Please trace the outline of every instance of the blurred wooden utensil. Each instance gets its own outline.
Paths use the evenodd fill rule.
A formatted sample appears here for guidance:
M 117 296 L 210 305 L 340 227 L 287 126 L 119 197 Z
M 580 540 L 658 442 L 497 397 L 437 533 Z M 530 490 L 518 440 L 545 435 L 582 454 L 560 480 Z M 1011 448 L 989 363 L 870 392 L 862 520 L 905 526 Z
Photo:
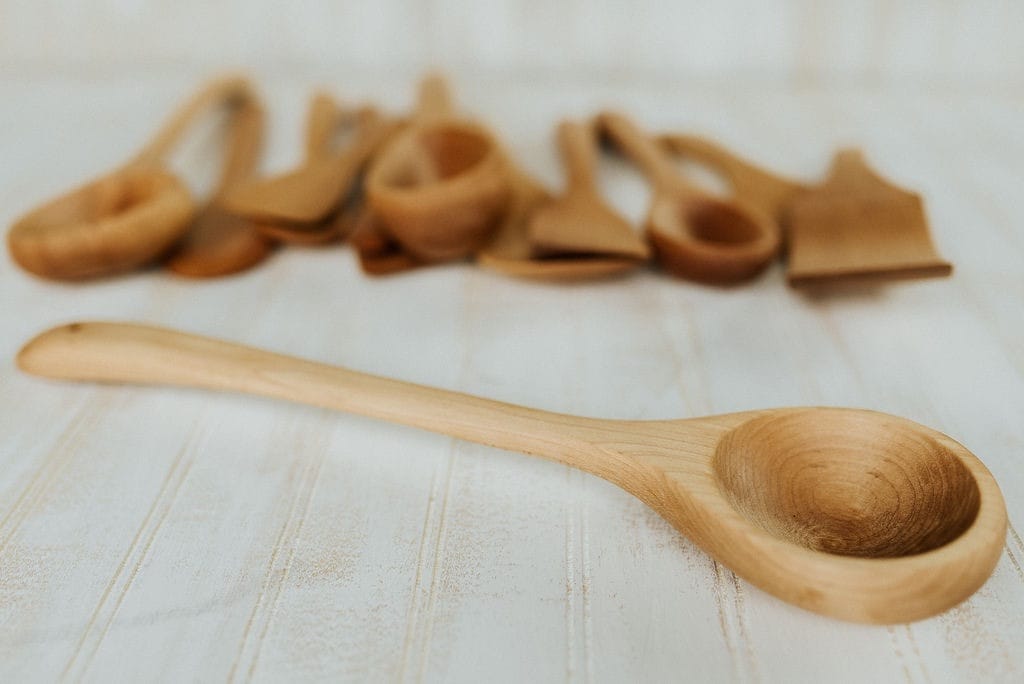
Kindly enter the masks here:
M 592 122 L 585 123 L 565 121 L 558 126 L 557 137 L 566 170 L 567 180 L 566 189 L 562 195 L 540 206 L 530 218 L 527 232 L 534 256 L 607 256 L 629 258 L 642 262 L 650 257 L 649 247 L 628 222 L 611 208 L 601 197 L 594 174 L 597 160 L 597 138 Z
M 750 279 L 759 274 L 778 255 L 780 236 L 771 218 L 762 212 L 736 200 L 727 201 L 713 196 L 699 188 L 676 172 L 666 154 L 653 139 L 648 137 L 625 116 L 606 112 L 599 117 L 600 125 L 617 146 L 635 161 L 649 178 L 653 186 L 653 194 L 647 221 L 647 232 L 654 246 L 657 259 L 666 270 L 680 277 L 707 283 L 728 284 Z
M 821 185 L 798 195 L 787 210 L 790 235 L 787 278 L 790 285 L 801 287 L 826 283 L 856 280 L 876 281 L 898 279 L 949 276 L 953 266 L 939 256 L 932 241 L 921 197 L 891 184 L 873 172 L 859 150 L 843 150 L 835 156 L 828 179 Z
M 367 200 L 380 229 L 389 234 L 420 262 L 437 262 L 470 256 L 486 243 L 505 209 L 509 195 L 508 177 L 497 142 L 484 126 L 453 115 L 449 88 L 440 76 L 426 77 L 421 84 L 416 113 L 409 128 L 388 144 L 371 166 L 366 179 Z
M 25 269 L 42 277 L 56 279 L 81 279 L 127 272 L 151 263 L 166 253 L 188 230 L 197 208 L 185 184 L 166 167 L 165 157 L 197 116 L 213 106 L 238 106 L 255 98 L 250 82 L 240 77 L 226 77 L 209 82 L 180 108 L 137 155 L 124 166 L 51 201 L 32 211 L 15 222 L 8 233 L 8 246 L 14 260 Z

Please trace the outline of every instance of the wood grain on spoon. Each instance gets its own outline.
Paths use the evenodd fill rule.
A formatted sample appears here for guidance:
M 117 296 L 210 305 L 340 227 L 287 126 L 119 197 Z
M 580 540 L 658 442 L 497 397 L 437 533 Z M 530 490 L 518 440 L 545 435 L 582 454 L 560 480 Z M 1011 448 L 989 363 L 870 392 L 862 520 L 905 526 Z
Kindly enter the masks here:
M 729 284 L 751 279 L 763 271 L 777 256 L 780 245 L 780 235 L 770 216 L 735 199 L 728 201 L 713 196 L 696 186 L 677 172 L 663 150 L 624 115 L 605 112 L 599 119 L 602 127 L 618 147 L 633 159 L 647 175 L 654 188 L 647 220 L 647 232 L 654 246 L 658 261 L 669 272 L 680 277 L 711 284 Z
M 649 257 L 649 247 L 628 221 L 616 212 L 602 199 L 596 183 L 597 141 L 593 124 L 565 121 L 558 126 L 557 136 L 567 175 L 566 190 L 562 195 L 539 207 L 529 220 L 528 237 L 536 256 L 562 256 L 575 255 L 624 257 L 644 261 Z
M 813 408 L 770 409 L 683 420 L 623 421 L 563 415 L 398 381 L 169 330 L 129 324 L 77 323 L 50 330 L 30 341 L 17 356 L 20 369 L 33 374 L 69 380 L 171 384 L 250 393 L 379 418 L 509 450 L 520 451 L 579 468 L 618 485 L 642 500 L 726 567 L 767 592 L 808 610 L 843 619 L 872 623 L 899 623 L 929 617 L 962 602 L 990 576 L 1004 548 L 1007 525 L 1005 504 L 993 476 L 970 451 L 942 433 L 895 416 L 857 409 Z

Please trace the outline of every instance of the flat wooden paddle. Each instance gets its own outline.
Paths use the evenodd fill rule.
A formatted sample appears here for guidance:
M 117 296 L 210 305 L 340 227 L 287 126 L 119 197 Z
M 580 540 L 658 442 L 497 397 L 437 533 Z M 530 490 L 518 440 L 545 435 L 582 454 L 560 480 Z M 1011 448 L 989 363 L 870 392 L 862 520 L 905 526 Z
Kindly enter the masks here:
M 789 207 L 788 220 L 790 235 L 787 277 L 790 284 L 799 287 L 846 281 L 868 281 L 949 276 L 953 266 L 939 256 L 932 241 L 921 197 L 889 183 L 872 170 L 859 150 L 843 150 L 835 156 L 829 176 L 824 184 L 796 196 Z
M 602 198 L 598 189 L 595 174 L 598 152 L 596 132 L 593 123 L 565 121 L 558 126 L 557 136 L 567 175 L 567 186 L 563 194 L 540 206 L 530 218 L 528 226 L 528 238 L 535 256 L 611 256 L 646 261 L 650 255 L 649 247 L 629 222 L 609 206 Z
M 640 498 L 724 565 L 762 589 L 786 601 L 821 614 L 868 623 L 901 623 L 934 615 L 965 600 L 989 578 L 1004 548 L 1007 523 L 1005 505 L 993 476 L 971 452 L 944 434 L 896 416 L 858 409 L 816 408 L 767 409 L 685 420 L 621 421 L 556 414 L 365 374 L 207 338 L 146 326 L 110 323 L 77 323 L 48 330 L 27 344 L 18 355 L 18 367 L 33 374 L 70 380 L 168 384 L 250 393 L 379 418 L 501 448 L 520 451 L 579 468 L 611 482 Z
M 558 255 L 537 257 L 527 234 L 527 228 L 531 217 L 537 209 L 552 199 L 550 193 L 536 180 L 508 159 L 511 197 L 508 209 L 492 239 L 476 256 L 477 263 L 486 268 L 514 277 L 553 281 L 579 281 L 611 277 L 633 270 L 639 265 L 636 259 L 610 256 Z

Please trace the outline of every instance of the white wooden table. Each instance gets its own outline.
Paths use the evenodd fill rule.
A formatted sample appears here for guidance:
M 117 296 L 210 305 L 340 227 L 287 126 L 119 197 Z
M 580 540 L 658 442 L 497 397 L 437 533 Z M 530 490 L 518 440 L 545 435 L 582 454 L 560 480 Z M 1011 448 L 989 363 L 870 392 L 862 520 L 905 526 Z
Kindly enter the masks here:
M 614 103 L 652 126 L 708 133 L 778 170 L 811 179 L 821 175 L 834 146 L 860 143 L 883 173 L 925 193 L 938 247 L 957 266 L 953 278 L 809 297 L 787 289 L 779 266 L 749 286 L 723 290 L 694 286 L 650 272 L 610 282 L 569 286 L 517 281 L 459 264 L 378 280 L 363 277 L 348 249 L 285 250 L 254 272 L 213 282 L 190 282 L 155 272 L 84 285 L 57 285 L 28 277 L 4 257 L 0 277 L 0 677 L 2 681 L 258 680 L 453 681 L 1020 681 L 1024 676 L 1024 541 L 1013 526 L 993 578 L 970 601 L 934 619 L 890 628 L 845 624 L 795 609 L 755 589 L 715 563 L 636 500 L 603 481 L 557 465 L 374 421 L 258 399 L 161 388 L 74 386 L 24 377 L 12 364 L 19 344 L 46 326 L 75 319 L 125 319 L 170 325 L 400 378 L 554 410 L 628 419 L 680 417 L 780 405 L 849 405 L 895 412 L 948 433 L 982 457 L 1003 487 L 1012 525 L 1024 525 L 1024 165 L 1020 95 L 936 90 L 821 90 L 700 82 L 529 83 L 457 82 L 461 102 L 500 130 L 526 166 L 554 185 L 561 176 L 549 136 L 555 119 Z M 90 75 L 86 79 L 6 72 L 0 81 L 0 222 L 124 159 L 198 79 Z M 302 108 L 315 76 L 288 79 L 264 78 L 274 126 L 267 168 L 282 168 L 298 157 Z M 365 73 L 325 80 L 337 93 L 402 106 L 411 98 L 411 78 Z M 635 220 L 643 214 L 646 187 L 626 166 L 610 162 L 603 177 L 614 201 Z M 181 163 L 198 183 L 204 156 L 198 142 Z

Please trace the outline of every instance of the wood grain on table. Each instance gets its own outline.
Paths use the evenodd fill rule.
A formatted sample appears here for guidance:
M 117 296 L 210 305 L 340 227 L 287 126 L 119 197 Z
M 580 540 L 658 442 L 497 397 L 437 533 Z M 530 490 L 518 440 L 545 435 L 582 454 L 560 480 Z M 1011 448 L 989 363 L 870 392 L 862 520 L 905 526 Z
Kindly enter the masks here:
M 690 87 L 534 85 L 513 79 L 500 90 L 471 82 L 455 84 L 465 105 L 509 141 L 524 166 L 554 186 L 562 177 L 548 124 L 614 104 L 656 128 L 708 134 L 791 178 L 820 178 L 835 146 L 858 143 L 887 177 L 924 195 L 937 247 L 957 268 L 952 278 L 808 295 L 788 289 L 778 264 L 749 286 L 721 289 L 693 285 L 648 272 L 596 284 L 542 284 L 511 279 L 466 265 L 444 266 L 377 280 L 362 276 L 351 249 L 288 249 L 241 276 L 199 284 L 157 272 L 80 285 L 46 283 L 18 271 L 6 255 L 0 269 L 0 430 L 0 680 L 11 681 L 158 679 L 488 681 L 1019 681 L 1024 675 L 1024 540 L 1024 471 L 1017 464 L 1024 444 L 1024 207 L 1020 199 L 1024 133 L 1013 94 L 977 96 L 947 90 L 763 89 L 704 84 Z M 783 405 L 849 405 L 896 413 L 948 433 L 983 459 L 1004 489 L 1011 525 L 1004 554 L 989 582 L 968 602 L 932 620 L 885 628 L 842 623 L 792 608 L 751 587 L 705 556 L 647 507 L 611 485 L 566 467 L 374 421 L 258 399 L 162 388 L 76 386 L 42 381 L 16 372 L 12 361 L 19 345 L 44 327 L 76 319 L 120 319 L 172 326 L 372 372 L 557 411 L 614 418 L 669 418 Z M 118 163 L 197 79 L 71 79 L 0 79 L 0 143 L 0 217 L 4 226 L 32 204 Z M 265 80 L 272 130 L 267 168 L 285 168 L 300 156 L 301 116 L 313 81 Z M 606 162 L 599 177 L 619 210 L 638 222 L 647 203 L 646 187 L 625 163 Z M 401 107 L 412 87 L 365 73 L 339 83 L 339 92 Z M 197 184 L 217 169 L 198 139 L 177 161 Z

